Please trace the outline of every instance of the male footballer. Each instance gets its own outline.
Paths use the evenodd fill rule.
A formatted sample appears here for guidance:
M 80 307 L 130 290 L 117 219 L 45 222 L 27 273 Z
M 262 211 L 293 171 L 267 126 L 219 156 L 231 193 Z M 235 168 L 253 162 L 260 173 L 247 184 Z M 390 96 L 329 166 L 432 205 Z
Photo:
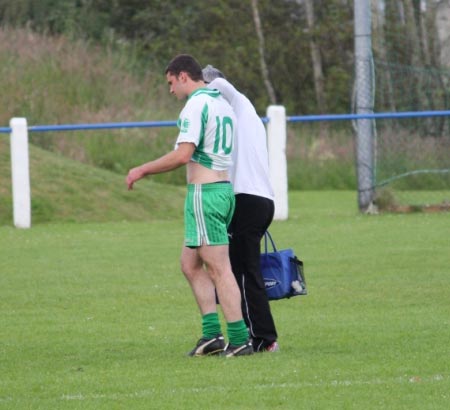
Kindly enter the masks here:
M 231 164 L 234 134 L 236 126 L 236 119 L 231 106 L 224 100 L 219 91 L 206 88 L 203 80 L 202 69 L 198 62 L 190 55 L 182 54 L 175 57 L 168 65 L 165 72 L 170 92 L 178 98 L 187 100 L 178 120 L 179 132 L 174 150 L 154 160 L 130 170 L 126 179 L 128 189 L 133 189 L 134 183 L 145 176 L 170 171 L 182 166 L 186 165 L 187 189 L 184 211 L 185 237 L 181 255 L 181 268 L 190 285 L 202 316 L 202 336 L 189 355 L 194 356 L 222 355 L 229 357 L 253 354 L 253 348 L 241 310 L 241 298 L 240 291 L 232 271 L 229 256 L 227 228 L 233 215 L 235 203 L 234 193 L 229 179 L 228 170 Z M 225 344 L 217 311 L 216 292 L 227 324 L 227 335 L 229 343 Z

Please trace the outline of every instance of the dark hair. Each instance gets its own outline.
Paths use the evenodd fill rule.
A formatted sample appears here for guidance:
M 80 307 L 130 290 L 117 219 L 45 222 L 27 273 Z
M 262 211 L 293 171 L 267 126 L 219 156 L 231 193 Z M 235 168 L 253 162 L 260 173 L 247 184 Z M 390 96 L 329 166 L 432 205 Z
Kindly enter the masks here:
M 180 54 L 173 58 L 168 65 L 165 70 L 165 74 L 169 73 L 173 75 L 178 76 L 182 72 L 186 72 L 190 77 L 194 81 L 203 81 L 202 69 L 199 63 L 191 55 L 185 54 Z

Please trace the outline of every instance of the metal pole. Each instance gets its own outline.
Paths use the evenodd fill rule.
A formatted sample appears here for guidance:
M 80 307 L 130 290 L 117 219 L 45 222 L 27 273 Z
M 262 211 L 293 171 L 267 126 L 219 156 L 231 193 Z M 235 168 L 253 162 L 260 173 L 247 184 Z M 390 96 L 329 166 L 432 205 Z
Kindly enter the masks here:
M 372 71 L 371 29 L 371 8 L 370 0 L 354 0 L 354 25 L 355 47 L 355 66 L 356 114 L 373 114 L 373 107 L 372 82 L 373 80 Z M 358 203 L 360 211 L 365 212 L 369 211 L 373 205 L 374 193 L 374 151 L 373 120 L 369 119 L 358 119 L 356 122 L 357 131 L 356 146 L 356 165 L 358 185 Z

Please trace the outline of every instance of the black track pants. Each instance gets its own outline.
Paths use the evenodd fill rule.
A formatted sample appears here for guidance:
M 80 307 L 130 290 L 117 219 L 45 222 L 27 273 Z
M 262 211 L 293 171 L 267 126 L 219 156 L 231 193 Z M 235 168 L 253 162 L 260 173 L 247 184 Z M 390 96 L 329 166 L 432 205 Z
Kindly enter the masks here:
M 262 237 L 272 221 L 274 213 L 274 202 L 266 198 L 247 194 L 237 194 L 235 212 L 229 228 L 230 238 L 230 258 L 233 271 L 238 283 L 242 296 L 242 310 L 245 322 L 249 328 L 255 350 L 260 350 L 277 340 L 277 334 L 260 269 L 260 245 Z

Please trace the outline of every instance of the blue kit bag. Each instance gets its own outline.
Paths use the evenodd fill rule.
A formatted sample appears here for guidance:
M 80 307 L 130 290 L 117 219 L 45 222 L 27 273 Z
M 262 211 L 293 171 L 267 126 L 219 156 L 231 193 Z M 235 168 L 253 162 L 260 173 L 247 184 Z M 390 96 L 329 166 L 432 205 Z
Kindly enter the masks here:
M 261 262 L 261 270 L 266 290 L 269 300 L 277 300 L 300 295 L 307 295 L 307 291 L 305 278 L 303 270 L 303 262 L 296 257 L 294 251 L 291 249 L 277 250 L 274 242 L 268 230 L 264 237 L 264 252 L 261 253 L 260 264 Z M 270 241 L 272 248 L 272 252 L 268 252 L 268 241 Z

